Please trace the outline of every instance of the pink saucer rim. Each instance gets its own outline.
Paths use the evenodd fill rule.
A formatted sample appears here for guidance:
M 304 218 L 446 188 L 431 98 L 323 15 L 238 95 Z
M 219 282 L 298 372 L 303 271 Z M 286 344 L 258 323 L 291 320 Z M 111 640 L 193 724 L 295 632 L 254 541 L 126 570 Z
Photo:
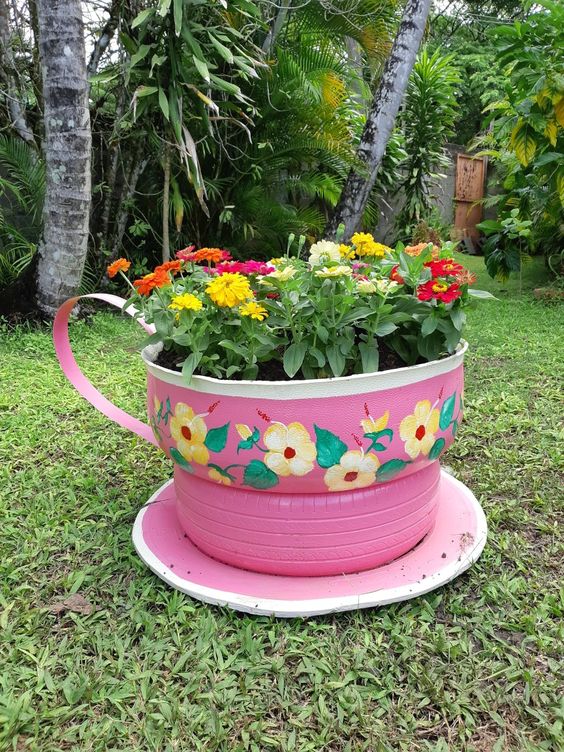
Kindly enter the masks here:
M 476 527 L 473 532 L 474 542 L 456 559 L 442 563 L 438 571 L 427 574 L 424 580 L 409 580 L 395 586 L 357 594 L 290 600 L 253 596 L 206 586 L 179 575 L 167 566 L 151 549 L 145 541 L 143 533 L 143 519 L 148 509 L 174 481 L 166 481 L 149 499 L 137 514 L 132 531 L 132 541 L 139 556 L 151 571 L 170 586 L 198 600 L 212 605 L 227 606 L 240 612 L 286 618 L 314 616 L 380 606 L 411 599 L 427 593 L 453 580 L 468 569 L 480 556 L 486 544 L 488 529 L 486 517 L 481 506 L 474 495 L 464 483 L 442 470 L 442 480 L 452 485 L 459 491 L 451 497 L 451 503 L 471 505 L 475 515 Z M 385 566 L 389 569 L 396 563 L 403 565 L 417 550 L 417 545 L 412 551 Z M 265 574 L 261 577 L 279 580 L 281 576 Z M 231 566 L 213 560 L 214 564 L 233 570 Z M 434 534 L 434 529 L 426 536 L 426 540 Z M 343 575 L 335 575 L 334 580 L 342 579 Z M 324 577 L 325 582 L 334 578 Z M 313 582 L 318 578 L 309 578 Z

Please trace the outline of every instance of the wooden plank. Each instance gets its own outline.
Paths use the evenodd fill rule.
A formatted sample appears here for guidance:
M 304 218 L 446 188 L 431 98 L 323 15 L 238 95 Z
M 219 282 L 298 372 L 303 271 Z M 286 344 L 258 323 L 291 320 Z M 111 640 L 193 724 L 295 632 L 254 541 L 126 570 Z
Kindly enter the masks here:
M 455 185 L 455 211 L 454 224 L 456 233 L 460 238 L 470 237 L 474 243 L 479 240 L 480 234 L 475 225 L 482 220 L 482 206 L 473 203 L 483 198 L 486 166 L 484 158 L 463 154 L 457 154 Z

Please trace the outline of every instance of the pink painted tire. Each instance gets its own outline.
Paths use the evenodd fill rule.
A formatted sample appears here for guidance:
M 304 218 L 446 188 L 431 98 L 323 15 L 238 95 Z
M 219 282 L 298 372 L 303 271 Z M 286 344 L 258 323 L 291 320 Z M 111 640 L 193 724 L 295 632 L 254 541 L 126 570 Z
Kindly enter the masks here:
M 205 553 L 227 564 L 262 573 L 308 577 L 358 572 L 386 564 L 412 549 L 434 526 L 439 492 L 440 458 L 453 442 L 462 417 L 463 363 L 467 343 L 462 343 L 454 354 L 438 361 L 382 372 L 330 379 L 275 382 L 232 381 L 196 376 L 186 386 L 180 374 L 154 364 L 148 351 L 142 354 L 146 366 L 149 427 L 111 404 L 85 379 L 72 355 L 68 338 L 68 317 L 78 299 L 71 299 L 57 313 L 54 329 L 55 346 L 63 369 L 78 391 L 107 416 L 160 447 L 175 464 L 175 493 L 180 523 L 192 542 Z M 125 301 L 109 295 L 90 295 L 122 307 Z

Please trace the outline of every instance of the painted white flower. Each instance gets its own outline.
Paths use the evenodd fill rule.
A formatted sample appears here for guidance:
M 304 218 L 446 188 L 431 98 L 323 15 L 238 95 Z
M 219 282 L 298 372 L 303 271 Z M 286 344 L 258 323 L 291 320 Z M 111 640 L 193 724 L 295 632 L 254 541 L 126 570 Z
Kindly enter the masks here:
M 340 245 L 331 241 L 321 240 L 311 246 L 310 250 L 309 263 L 312 266 L 317 266 L 325 264 L 331 261 L 341 261 Z
M 326 472 L 324 478 L 326 485 L 330 491 L 346 491 L 358 488 L 364 488 L 374 483 L 376 479 L 376 472 L 380 464 L 376 455 L 372 453 L 364 454 L 361 451 L 355 450 L 346 451 L 341 458 L 340 463 L 329 468 Z

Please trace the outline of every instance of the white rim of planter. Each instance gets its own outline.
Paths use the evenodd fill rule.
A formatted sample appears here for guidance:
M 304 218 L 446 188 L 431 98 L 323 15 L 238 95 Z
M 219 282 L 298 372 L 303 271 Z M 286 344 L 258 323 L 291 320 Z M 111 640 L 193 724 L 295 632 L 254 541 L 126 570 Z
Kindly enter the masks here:
M 448 373 L 460 365 L 468 348 L 468 343 L 462 339 L 455 352 L 445 358 L 421 364 L 378 372 L 322 379 L 275 381 L 223 380 L 206 376 L 194 375 L 189 386 L 183 381 L 181 373 L 155 364 L 152 360 L 156 355 L 154 346 L 146 348 L 140 353 L 148 370 L 155 378 L 166 383 L 200 392 L 219 395 L 280 400 L 290 400 L 353 395 L 381 391 L 413 384 L 423 380 Z

